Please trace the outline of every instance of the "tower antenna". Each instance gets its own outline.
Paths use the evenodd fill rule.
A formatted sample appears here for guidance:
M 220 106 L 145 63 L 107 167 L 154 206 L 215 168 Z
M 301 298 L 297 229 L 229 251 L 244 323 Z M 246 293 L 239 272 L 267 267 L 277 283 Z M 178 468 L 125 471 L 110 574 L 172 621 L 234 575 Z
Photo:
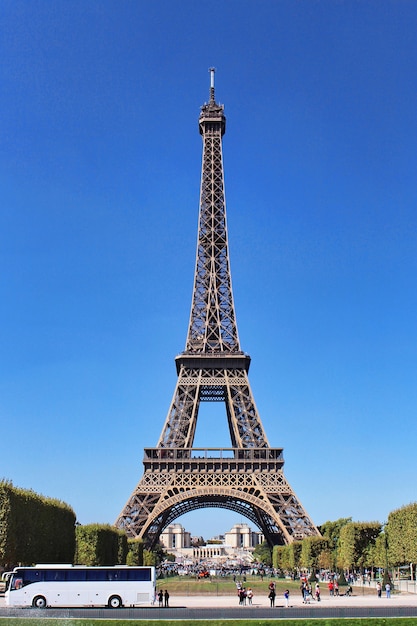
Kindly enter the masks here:
M 216 71 L 214 67 L 210 67 L 212 68 L 209 68 L 210 76 L 210 102 L 215 102 L 215 86 L 214 81 L 215 71 Z

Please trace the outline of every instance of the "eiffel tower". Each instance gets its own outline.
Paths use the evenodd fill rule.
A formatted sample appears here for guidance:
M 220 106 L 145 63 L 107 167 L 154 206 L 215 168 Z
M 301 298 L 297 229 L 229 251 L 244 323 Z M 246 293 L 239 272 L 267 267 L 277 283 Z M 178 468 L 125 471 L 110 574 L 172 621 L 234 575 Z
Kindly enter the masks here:
M 210 100 L 200 108 L 199 129 L 203 142 L 203 152 L 198 237 L 194 285 L 186 349 L 175 360 L 178 378 L 172 401 L 157 447 L 144 449 L 144 474 L 116 522 L 117 527 L 125 530 L 128 536 L 142 538 L 150 549 L 154 546 L 163 530 L 178 517 L 193 510 L 208 507 L 226 508 L 246 517 L 262 531 L 269 544 L 287 544 L 319 532 L 305 511 L 283 474 L 283 448 L 270 448 L 257 410 L 248 379 L 251 358 L 241 350 L 237 330 L 229 263 L 222 151 L 222 139 L 226 125 L 224 107 L 215 101 L 214 69 L 210 68 Z M 200 402 L 224 402 L 231 439 L 231 448 L 205 449 L 193 447 Z

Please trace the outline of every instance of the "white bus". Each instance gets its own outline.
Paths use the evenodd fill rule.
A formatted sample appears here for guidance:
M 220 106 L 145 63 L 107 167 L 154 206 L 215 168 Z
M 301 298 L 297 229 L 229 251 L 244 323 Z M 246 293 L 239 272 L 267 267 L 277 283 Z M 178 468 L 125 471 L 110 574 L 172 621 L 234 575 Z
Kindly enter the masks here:
M 47 564 L 30 567 L 17 567 L 5 576 L 6 583 L 5 600 L 7 606 L 30 607 L 41 608 L 62 606 L 63 607 L 106 606 L 110 608 L 129 607 L 146 604 L 152 604 L 155 598 L 156 584 L 155 567 L 116 566 L 108 567 L 100 566 L 94 567 L 90 566 L 52 565 Z

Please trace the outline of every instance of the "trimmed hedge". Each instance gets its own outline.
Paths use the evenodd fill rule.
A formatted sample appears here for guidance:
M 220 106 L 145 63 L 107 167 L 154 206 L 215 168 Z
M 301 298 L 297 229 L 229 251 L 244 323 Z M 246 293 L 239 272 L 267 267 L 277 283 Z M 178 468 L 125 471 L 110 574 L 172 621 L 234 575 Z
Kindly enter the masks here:
M 127 565 L 142 566 L 144 563 L 144 545 L 141 539 L 136 538 L 134 539 L 128 539 L 128 552 L 126 562 Z
M 128 551 L 127 537 L 125 533 L 109 525 L 93 524 L 80 526 L 76 527 L 76 546 L 75 563 L 84 565 L 95 566 L 109 566 L 121 564 L 125 564 Z
M 39 562 L 60 563 L 72 563 L 75 549 L 75 529 L 76 515 L 70 506 L 58 500 L 42 496 L 32 491 L 14 487 L 10 481 L 0 480 L 0 566 L 13 566 L 19 563 L 23 565 L 31 565 Z

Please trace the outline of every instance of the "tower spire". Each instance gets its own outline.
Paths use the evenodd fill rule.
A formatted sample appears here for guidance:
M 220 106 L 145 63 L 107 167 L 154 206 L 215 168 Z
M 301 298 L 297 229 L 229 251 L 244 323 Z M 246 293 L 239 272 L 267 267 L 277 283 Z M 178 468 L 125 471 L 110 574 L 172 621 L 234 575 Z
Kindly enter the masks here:
M 209 68 L 210 76 L 210 103 L 215 103 L 215 85 L 214 81 L 215 73 L 215 69 L 216 68 L 213 67 Z

